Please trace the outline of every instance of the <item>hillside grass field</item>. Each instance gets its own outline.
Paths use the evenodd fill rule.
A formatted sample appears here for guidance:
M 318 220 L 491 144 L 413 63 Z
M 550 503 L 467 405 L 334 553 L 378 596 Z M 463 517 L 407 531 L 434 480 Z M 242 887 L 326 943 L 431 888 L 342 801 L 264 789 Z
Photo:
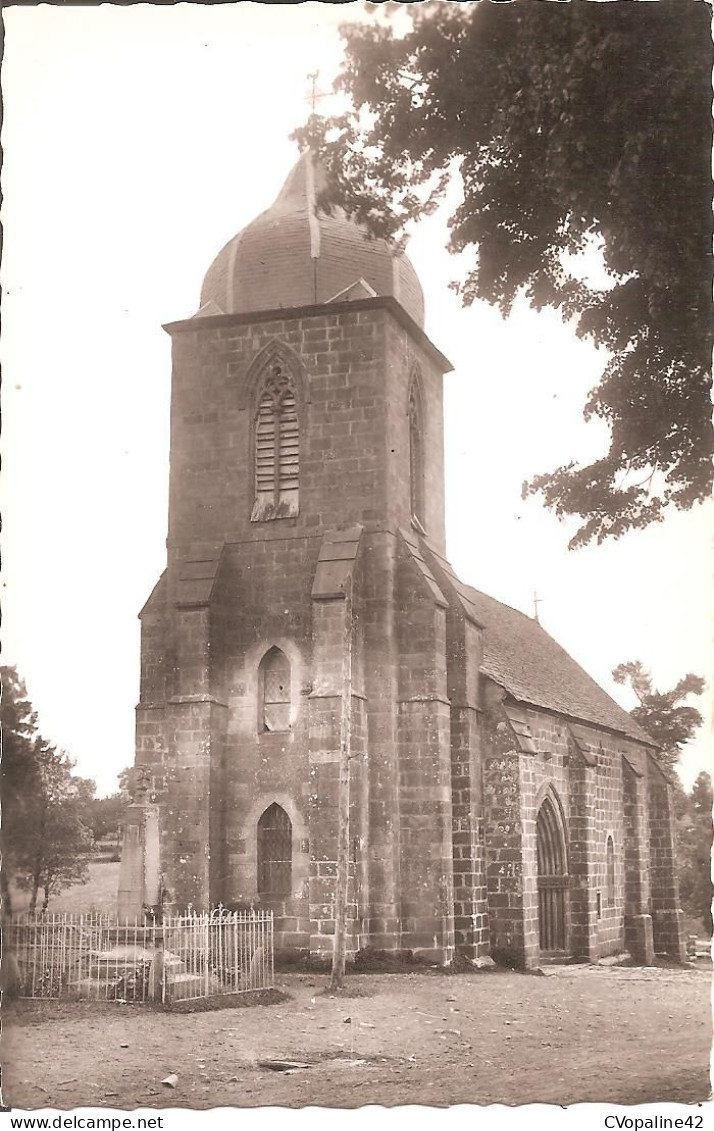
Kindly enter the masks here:
M 92 861 L 89 865 L 89 881 L 85 884 L 72 885 L 59 894 L 50 898 L 48 909 L 48 913 L 60 913 L 65 912 L 77 914 L 91 912 L 115 913 L 117 909 L 117 895 L 120 866 L 118 862 L 108 861 Z M 12 892 L 12 907 L 14 912 L 21 912 L 27 910 L 31 893 L 14 888 Z M 42 892 L 38 899 L 38 911 L 41 906 Z

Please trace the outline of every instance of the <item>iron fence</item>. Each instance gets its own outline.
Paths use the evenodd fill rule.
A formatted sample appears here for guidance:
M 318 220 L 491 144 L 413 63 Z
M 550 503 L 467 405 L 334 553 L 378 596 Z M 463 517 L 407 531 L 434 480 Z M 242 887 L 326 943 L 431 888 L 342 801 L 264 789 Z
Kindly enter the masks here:
M 274 975 L 274 941 L 272 912 L 231 912 L 221 908 L 211 913 L 188 913 L 164 918 L 160 923 L 121 923 L 103 914 L 50 914 L 17 917 L 3 924 L 3 962 L 6 984 L 9 970 L 18 996 L 34 998 L 70 997 L 121 1002 L 170 1002 L 272 988 Z

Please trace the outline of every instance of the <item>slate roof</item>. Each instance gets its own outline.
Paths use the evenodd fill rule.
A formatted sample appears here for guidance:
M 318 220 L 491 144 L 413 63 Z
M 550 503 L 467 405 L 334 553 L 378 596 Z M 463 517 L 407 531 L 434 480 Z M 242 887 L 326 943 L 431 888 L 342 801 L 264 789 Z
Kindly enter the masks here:
M 534 619 L 468 586 L 464 586 L 484 631 L 483 672 L 501 686 L 516 700 L 549 709 L 571 718 L 603 726 L 655 748 L 657 744 L 635 722 L 576 662 Z

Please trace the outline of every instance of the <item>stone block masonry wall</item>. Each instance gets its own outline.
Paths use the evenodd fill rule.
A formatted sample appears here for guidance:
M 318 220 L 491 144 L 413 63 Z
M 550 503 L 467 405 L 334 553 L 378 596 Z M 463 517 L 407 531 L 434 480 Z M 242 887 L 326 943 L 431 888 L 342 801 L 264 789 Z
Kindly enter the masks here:
M 587 763 L 573 741 L 570 745 L 569 780 L 569 815 L 570 929 L 570 948 L 575 957 L 594 962 L 598 957 L 597 916 L 597 902 L 592 875 L 592 866 L 596 834 L 596 790 L 595 785 L 596 767 Z
M 484 828 L 480 752 L 479 717 L 474 707 L 451 705 L 452 830 L 452 848 L 454 864 L 454 909 L 455 941 L 458 950 L 467 957 L 474 958 L 489 954 L 490 946 L 484 841 Z
M 485 688 L 485 710 L 481 720 L 481 744 L 483 768 L 485 854 L 491 953 L 496 962 L 519 968 L 531 968 L 538 965 L 538 952 L 532 941 L 532 928 L 524 918 L 523 807 L 520 772 L 520 755 L 507 722 L 499 710 L 499 693 L 491 684 Z M 526 947 L 526 926 L 529 940 Z
M 591 754 L 592 766 L 580 753 L 567 721 L 551 713 L 529 709 L 528 718 L 535 743 L 540 753 L 533 763 L 533 783 L 538 797 L 550 783 L 561 803 L 566 823 L 569 874 L 571 878 L 569 901 L 569 948 L 575 956 L 591 960 L 624 950 L 624 812 L 620 744 L 616 737 L 598 728 L 578 724 L 579 741 Z M 607 838 L 612 837 L 614 852 L 614 885 L 611 891 L 608 882 L 607 857 Z
M 182 909 L 191 904 L 196 910 L 206 910 L 210 905 L 210 859 L 211 823 L 210 792 L 211 762 L 214 751 L 214 735 L 220 735 L 224 726 L 224 708 L 211 702 L 177 702 L 170 705 L 171 755 L 167 769 L 167 802 L 164 810 L 162 854 L 166 878 L 165 902 L 167 906 Z
M 445 614 L 402 542 L 399 555 L 397 599 L 399 631 L 399 703 L 397 749 L 399 772 L 400 910 L 403 946 L 446 963 L 453 957 L 453 886 L 451 833 L 450 736 L 449 704 L 446 694 L 446 641 Z
M 309 899 L 310 933 L 310 952 L 318 957 L 328 958 L 332 955 L 335 924 L 334 904 L 337 862 L 340 748 L 343 701 L 343 663 L 346 608 L 344 599 L 313 600 L 313 689 L 310 696 L 309 747 L 310 776 L 309 799 L 310 859 Z M 348 933 L 348 955 L 355 950 L 355 923 L 357 916 L 355 889 L 354 858 L 352 854 L 347 916 L 350 926 Z M 360 718 L 362 701 L 352 694 L 352 716 Z M 356 797 L 352 797 L 354 760 L 351 766 L 351 818 L 356 812 Z M 362 753 L 357 740 L 352 753 L 357 760 Z M 353 826 L 352 839 L 357 834 Z
M 394 534 L 389 526 L 410 519 L 407 401 L 410 372 L 418 364 L 424 387 L 428 423 L 425 447 L 431 511 L 443 518 L 440 357 L 416 327 L 411 333 L 384 301 L 215 318 L 174 324 L 168 570 L 144 612 L 141 702 L 137 718 L 137 760 L 151 765 L 156 795 L 162 808 L 163 858 L 169 895 L 175 906 L 266 902 L 257 889 L 257 821 L 273 802 L 287 812 L 293 829 L 292 891 L 275 903 L 280 943 L 323 947 L 329 921 L 320 911 L 334 862 L 330 750 L 339 750 L 334 731 L 339 719 L 331 681 L 338 658 L 322 613 L 313 616 L 310 593 L 322 536 L 326 531 L 363 522 L 371 540 L 360 583 L 360 687 L 353 706 L 356 731 L 352 814 L 355 876 L 353 902 L 360 941 L 395 947 L 402 943 L 397 898 L 400 868 L 397 727 Z M 295 388 L 299 433 L 299 513 L 279 520 L 252 521 L 254 494 L 253 435 L 261 368 L 273 355 L 289 368 Z M 261 659 L 274 646 L 289 658 L 292 673 L 290 729 L 271 734 L 260 726 L 258 673 Z
M 674 825 L 671 801 L 671 787 L 651 757 L 647 769 L 651 887 L 651 902 L 654 948 L 657 953 L 667 954 L 678 961 L 684 961 L 686 956 L 683 927 L 675 865 Z
M 398 728 L 398 684 L 397 649 L 399 617 L 395 600 L 397 545 L 397 534 L 386 531 L 364 535 L 354 606 L 361 630 L 364 654 L 364 690 L 366 697 L 366 755 L 361 790 L 361 884 L 363 913 L 360 926 L 361 945 L 382 949 L 399 949 L 402 945 L 399 905 L 400 878 L 399 769 L 396 751 Z
M 624 831 L 625 837 L 625 946 L 636 961 L 649 966 L 654 962 L 654 945 L 651 916 L 649 912 L 650 900 L 649 869 L 649 840 L 647 827 L 646 784 L 641 770 L 623 758 Z
M 605 732 L 598 732 L 596 776 L 596 823 L 594 834 L 592 881 L 596 891 L 600 893 L 600 917 L 598 921 L 598 951 L 600 956 L 619 953 L 625 950 L 624 924 L 625 906 L 625 866 L 624 791 L 622 777 L 622 740 Z M 612 890 L 608 881 L 607 840 L 612 837 L 614 852 L 614 883 Z
M 443 484 L 441 424 L 441 378 L 425 346 L 413 340 L 385 307 L 352 310 L 328 306 L 303 312 L 204 319 L 170 326 L 173 342 L 172 456 L 169 538 L 170 563 L 198 538 L 240 542 L 274 536 L 264 528 L 283 523 L 252 523 L 253 491 L 252 442 L 255 374 L 263 351 L 279 343 L 295 370 L 300 437 L 299 516 L 282 521 L 298 534 L 315 533 L 356 522 L 392 528 L 410 520 L 407 403 L 410 364 L 419 363 L 427 391 L 428 436 L 425 450 L 429 505 L 435 525 L 443 524 Z
M 139 703 L 136 714 L 136 753 L 135 764 L 137 768 L 144 767 L 150 770 L 152 778 L 152 795 L 159 799 L 165 797 L 166 783 L 166 760 L 167 746 L 166 709 L 163 703 Z
M 524 945 L 527 964 L 534 964 L 540 956 L 540 936 L 537 846 L 537 821 L 540 807 L 546 797 L 550 797 L 564 819 L 566 830 L 570 829 L 569 758 L 569 738 L 565 722 L 557 716 L 529 709 L 525 714 L 537 753 L 521 754 L 521 791 L 523 854 Z M 565 950 L 572 948 L 572 931 L 571 918 L 572 902 L 569 890 L 565 902 Z M 573 842 L 566 834 L 566 866 L 570 869 L 570 851 Z
M 169 657 L 167 653 L 166 574 L 157 584 L 140 615 L 141 625 L 141 657 L 140 700 L 136 714 L 136 751 L 135 764 L 137 768 L 144 767 L 150 769 L 152 793 L 157 800 L 165 800 L 165 761 L 168 749 L 166 727 L 166 705 L 169 670 Z
M 322 696 L 310 700 L 310 730 L 316 741 L 310 750 L 310 786 L 309 809 L 310 849 L 309 874 L 309 950 L 314 957 L 328 960 L 332 958 L 335 928 L 335 886 L 337 874 L 337 847 L 338 827 L 340 724 L 341 699 Z M 360 944 L 359 918 L 361 909 L 359 877 L 360 847 L 360 778 L 364 756 L 364 699 L 353 695 L 352 712 L 352 755 L 350 779 L 350 847 L 348 896 L 346 912 L 347 924 L 347 957 L 352 959 Z M 294 941 L 286 936 L 284 946 L 294 945 Z
M 146 706 L 155 705 L 163 706 L 167 697 L 166 612 L 167 578 L 165 572 L 155 587 L 140 614 L 141 634 L 140 702 Z M 137 751 L 144 748 L 149 753 L 151 749 L 150 745 L 146 747 L 137 747 Z
M 680 941 L 668 788 L 636 744 L 564 717 L 512 699 L 480 675 L 481 641 L 474 606 L 444 560 L 429 573 L 427 544 L 414 531 L 424 525 L 436 555 L 444 552 L 442 373 L 446 362 L 390 298 L 194 320 L 171 326 L 174 356 L 168 569 L 142 614 L 142 680 L 137 722 L 137 763 L 151 769 L 153 798 L 160 807 L 165 881 L 171 905 L 264 904 L 277 912 L 277 944 L 330 956 L 333 941 L 344 616 L 343 570 L 351 563 L 354 641 L 350 837 L 349 947 L 410 948 L 448 962 L 456 942 L 472 958 L 492 947 L 494 956 L 526 968 L 540 960 L 537 819 L 545 795 L 553 799 L 563 825 L 568 879 L 565 949 L 588 960 L 623 948 L 626 934 L 647 953 L 646 918 L 651 907 L 656 947 L 676 954 Z M 257 399 L 265 371 L 276 358 L 290 372 L 299 436 L 299 491 L 289 488 L 290 501 L 270 497 L 270 438 L 266 439 L 256 510 L 254 451 Z M 278 648 L 289 668 L 289 721 L 269 721 L 262 710 L 261 660 Z M 422 433 L 424 499 L 418 499 L 420 523 L 413 523 L 408 390 L 418 380 Z M 291 845 L 290 860 L 275 856 L 277 888 L 259 887 L 258 824 L 269 809 L 277 822 L 272 845 Z M 290 418 L 289 468 L 296 467 L 294 421 Z M 637 763 L 636 783 L 623 765 Z
M 602 729 L 577 724 L 577 743 L 567 721 L 551 713 L 528 709 L 528 721 L 539 755 L 533 762 L 533 784 L 538 798 L 550 783 L 559 798 L 566 822 L 568 862 L 570 884 L 568 905 L 569 923 L 568 947 L 574 956 L 591 960 L 624 950 L 624 920 L 625 902 L 624 881 L 625 841 L 621 741 Z M 612 838 L 614 853 L 614 887 L 608 885 L 607 850 L 608 836 Z M 580 752 L 579 745 L 591 754 L 589 758 Z
M 166 717 L 167 658 L 166 639 L 166 579 L 164 574 L 141 613 L 141 660 L 140 701 L 136 711 L 136 744 L 135 767 L 150 772 L 149 795 L 156 804 L 157 868 L 159 888 L 165 883 L 164 851 L 161 846 L 166 830 L 163 817 L 167 802 L 168 739 Z M 132 855 L 132 846 L 126 842 L 130 830 L 126 830 L 122 856 L 118 910 L 121 917 L 137 918 L 146 895 L 142 881 L 140 855 L 136 850 L 144 835 L 143 819 L 137 824 L 136 817 L 143 807 L 131 806 L 134 811 L 133 831 L 138 835 L 131 862 L 127 857 Z M 158 899 L 164 895 L 160 889 Z
M 308 877 L 310 864 L 309 821 L 310 770 L 308 757 L 313 641 L 310 593 L 321 539 L 290 536 L 286 522 L 257 524 L 264 532 L 282 529 L 283 535 L 226 547 L 213 598 L 213 660 L 216 688 L 227 704 L 223 786 L 212 794 L 212 810 L 223 809 L 223 834 L 213 900 L 222 900 L 229 905 L 258 905 L 274 911 L 276 918 L 276 946 L 309 949 Z M 288 814 L 292 827 L 292 884 L 290 894 L 270 898 L 258 892 L 258 823 L 263 812 L 275 802 Z M 267 732 L 262 725 L 260 667 L 263 657 L 273 646 L 280 649 L 290 665 L 289 728 Z
M 452 846 L 454 874 L 454 914 L 455 944 L 460 953 L 470 958 L 488 955 L 490 948 L 484 841 L 483 798 L 479 718 L 479 670 L 482 654 L 481 628 L 465 616 L 464 608 L 444 572 L 437 569 L 437 576 L 442 590 L 448 601 L 446 613 L 447 661 L 447 695 L 450 702 L 451 785 L 452 801 Z
M 410 385 L 416 371 L 423 412 L 424 510 L 422 520 L 430 542 L 439 553 L 445 553 L 443 375 L 415 344 L 405 329 L 392 319 L 385 325 L 385 362 L 389 379 L 385 384 L 387 407 L 385 443 L 387 524 L 393 528 L 411 526 L 411 504 L 408 401 Z
M 210 843 L 212 838 L 211 785 L 212 768 L 222 755 L 221 740 L 225 727 L 225 705 L 216 699 L 211 690 L 210 611 L 206 605 L 199 607 L 175 607 L 167 629 L 168 650 L 172 663 L 170 690 L 165 719 L 167 731 L 166 776 L 166 797 L 162 825 L 162 856 L 166 884 L 165 903 L 170 907 L 184 907 L 189 904 L 202 911 L 211 903 Z M 170 603 L 175 591 L 169 576 L 168 599 Z
M 252 429 L 255 409 L 249 371 L 264 349 L 276 341 L 291 351 L 295 361 L 300 437 L 300 515 L 288 521 L 291 529 L 303 534 L 339 526 L 350 513 L 361 513 L 383 495 L 384 452 L 373 419 L 384 396 L 375 375 L 383 353 L 383 327 L 379 316 L 352 314 L 317 314 L 307 318 L 277 317 L 252 323 L 239 318 L 175 333 L 172 422 L 172 466 L 169 541 L 174 548 L 198 537 L 239 541 L 270 538 L 269 524 L 250 523 L 253 500 Z
M 569 722 L 552 713 L 518 704 L 518 717 L 522 724 L 514 732 L 499 702 L 499 689 L 487 684 L 481 740 L 484 764 L 484 804 L 489 916 L 494 957 L 523 966 L 536 965 L 539 959 L 537 816 L 546 795 L 556 798 L 564 821 L 569 882 L 566 906 L 566 949 L 575 956 L 592 961 L 625 948 L 625 912 L 628 916 L 628 936 L 638 957 L 648 960 L 647 924 L 632 916 L 646 916 L 649 887 L 647 840 L 659 854 L 659 874 L 653 861 L 653 902 L 656 876 L 661 892 L 660 932 L 676 947 L 675 897 L 672 891 L 671 845 L 665 795 L 650 783 L 650 828 L 646 836 L 644 800 L 629 780 L 623 780 L 623 749 L 633 762 L 646 760 L 643 749 L 602 729 L 578 724 L 574 733 Z M 608 869 L 608 838 L 612 839 L 614 872 Z

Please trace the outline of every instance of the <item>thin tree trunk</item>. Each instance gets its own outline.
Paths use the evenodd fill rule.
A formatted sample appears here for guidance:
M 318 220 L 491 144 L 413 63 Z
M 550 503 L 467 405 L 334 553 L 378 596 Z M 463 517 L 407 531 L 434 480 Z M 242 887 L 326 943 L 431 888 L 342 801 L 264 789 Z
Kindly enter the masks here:
M 31 914 L 35 915 L 39 889 L 44 861 L 44 838 L 46 823 L 46 810 L 43 808 L 41 817 L 37 847 L 32 877 L 32 893 L 29 910 Z
M 334 914 L 335 926 L 332 972 L 330 985 L 332 989 L 340 988 L 344 982 L 346 950 L 346 917 L 349 877 L 349 840 L 350 774 L 352 713 L 352 648 L 353 642 L 352 619 L 352 584 L 350 580 L 345 597 L 342 669 L 342 691 L 338 796 L 337 865 Z
M 30 914 L 34 915 L 36 912 L 37 900 L 39 891 L 42 862 L 42 851 L 39 847 L 35 859 L 35 864 L 32 877 L 32 893 L 29 908 Z
M 45 883 L 44 888 L 44 896 L 42 908 L 43 913 L 47 911 L 49 902 L 50 892 L 49 885 Z

